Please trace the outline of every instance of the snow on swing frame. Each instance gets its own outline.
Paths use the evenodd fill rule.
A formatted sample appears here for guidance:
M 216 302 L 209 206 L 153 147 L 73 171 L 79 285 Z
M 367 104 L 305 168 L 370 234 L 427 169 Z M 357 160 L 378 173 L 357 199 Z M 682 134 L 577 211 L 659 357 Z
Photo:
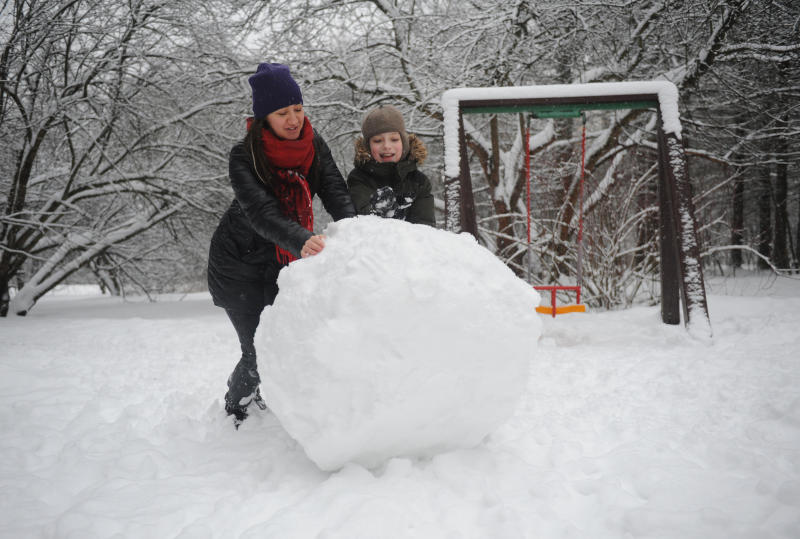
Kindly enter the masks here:
M 573 117 L 587 110 L 630 109 L 655 108 L 658 114 L 659 216 L 661 275 L 661 318 L 665 324 L 679 324 L 681 319 L 691 334 L 701 338 L 711 338 L 712 334 L 702 270 L 694 211 L 684 149 L 681 140 L 681 126 L 678 108 L 678 90 L 674 84 L 665 80 L 648 81 L 483 88 L 455 88 L 443 92 L 445 173 L 445 227 L 454 232 L 468 232 L 477 237 L 477 227 L 463 119 L 463 114 L 510 112 L 548 114 L 552 117 Z

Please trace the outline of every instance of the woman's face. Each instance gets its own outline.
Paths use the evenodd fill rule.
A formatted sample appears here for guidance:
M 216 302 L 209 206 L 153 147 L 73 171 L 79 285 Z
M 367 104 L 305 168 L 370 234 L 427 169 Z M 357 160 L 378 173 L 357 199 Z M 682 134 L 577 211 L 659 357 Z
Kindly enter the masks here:
M 369 141 L 370 151 L 373 158 L 378 162 L 397 162 L 402 158 L 403 148 L 402 139 L 399 132 L 385 132 L 371 137 Z
M 295 104 L 279 109 L 267 115 L 266 119 L 270 127 L 278 137 L 289 140 L 296 140 L 300 137 L 301 129 L 304 123 L 304 112 L 302 104 Z

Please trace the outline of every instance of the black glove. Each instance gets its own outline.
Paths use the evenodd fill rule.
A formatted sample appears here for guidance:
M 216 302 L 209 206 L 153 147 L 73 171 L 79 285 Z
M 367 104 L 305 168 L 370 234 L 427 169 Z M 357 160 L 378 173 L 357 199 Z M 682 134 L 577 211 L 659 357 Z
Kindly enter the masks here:
M 377 189 L 370 199 L 371 205 L 371 209 L 370 213 L 377 216 L 389 218 L 394 217 L 397 206 L 397 202 L 395 194 L 392 188 L 387 186 L 384 186 Z
M 394 218 L 402 220 L 406 219 L 407 210 L 413 205 L 414 201 L 413 196 L 409 195 L 398 194 L 396 198 L 396 209 L 394 214 Z

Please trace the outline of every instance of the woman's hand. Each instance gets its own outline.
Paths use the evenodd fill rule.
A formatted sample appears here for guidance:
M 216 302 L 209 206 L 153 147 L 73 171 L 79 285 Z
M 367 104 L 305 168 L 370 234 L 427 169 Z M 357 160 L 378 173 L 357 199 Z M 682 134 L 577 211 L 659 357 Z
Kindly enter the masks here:
M 316 235 L 311 237 L 306 241 L 301 250 L 301 257 L 305 258 L 319 254 L 323 250 L 325 246 L 324 237 L 323 235 Z

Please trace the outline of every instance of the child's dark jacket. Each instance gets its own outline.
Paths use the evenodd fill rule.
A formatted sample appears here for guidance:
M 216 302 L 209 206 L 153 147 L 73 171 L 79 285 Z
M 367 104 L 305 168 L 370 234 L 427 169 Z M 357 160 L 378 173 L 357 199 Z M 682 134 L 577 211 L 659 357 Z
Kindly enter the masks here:
M 357 213 L 363 215 L 372 213 L 372 197 L 380 187 L 391 187 L 399 199 L 410 201 L 410 205 L 403 214 L 406 221 L 413 223 L 435 226 L 434 203 L 430 180 L 416 167 L 422 164 L 427 156 L 427 150 L 421 140 L 413 134 L 409 134 L 409 155 L 398 163 L 377 163 L 371 156 L 366 142 L 361 136 L 355 141 L 354 169 L 349 173 L 347 182 Z

